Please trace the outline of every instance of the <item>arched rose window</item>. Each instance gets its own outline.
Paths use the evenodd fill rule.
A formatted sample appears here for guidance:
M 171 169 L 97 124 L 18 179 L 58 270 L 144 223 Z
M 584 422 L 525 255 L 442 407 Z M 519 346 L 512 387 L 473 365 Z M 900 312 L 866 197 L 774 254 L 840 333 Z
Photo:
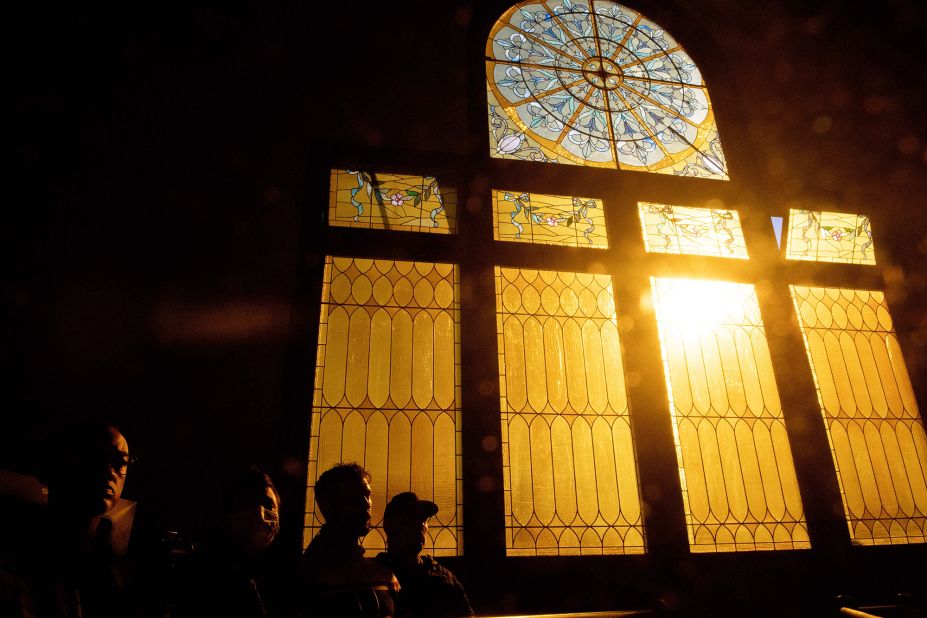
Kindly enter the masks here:
M 729 177 L 705 81 L 692 59 L 667 32 L 635 11 L 613 2 L 562 0 L 558 2 L 523 2 L 506 11 L 492 28 L 486 50 L 490 150 L 493 157 L 723 179 Z

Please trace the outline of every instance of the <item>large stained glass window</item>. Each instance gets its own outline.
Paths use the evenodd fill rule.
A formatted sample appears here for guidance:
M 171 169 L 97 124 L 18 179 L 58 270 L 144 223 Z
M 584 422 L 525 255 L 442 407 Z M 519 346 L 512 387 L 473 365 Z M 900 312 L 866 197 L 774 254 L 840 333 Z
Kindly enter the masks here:
M 332 170 L 329 211 L 329 224 L 336 226 L 369 228 L 438 233 L 454 233 L 456 221 L 456 191 L 438 183 L 437 179 L 430 177 L 389 174 L 366 171 Z
M 507 555 L 631 554 L 644 552 L 644 536 L 638 482 L 611 280 L 610 276 L 496 267 L 495 272 L 499 349 Z
M 790 286 L 815 380 L 845 507 L 851 538 L 864 545 L 921 542 L 927 541 L 927 438 L 883 293 L 875 291 L 799 286 Z
M 543 2 L 528 0 L 508 9 L 493 26 L 486 47 L 487 90 L 491 156 L 495 157 L 726 179 L 727 169 L 707 89 L 699 69 L 679 44 L 662 28 L 631 9 L 607 0 L 558 0 Z
M 657 278 L 651 279 L 668 389 L 691 551 L 704 552 L 806 548 L 810 546 L 800 495 L 756 293 L 752 285 L 717 281 Z
M 786 254 L 786 259 L 876 265 L 870 220 L 867 216 L 821 211 L 802 210 L 790 209 Z
M 608 244 L 602 202 L 596 199 L 494 190 L 493 194 L 494 218 L 494 236 L 496 240 L 569 246 L 576 247 L 607 248 Z
M 358 462 L 372 473 L 373 529 L 363 542 L 369 550 L 383 550 L 382 515 L 388 497 L 409 489 L 439 505 L 440 511 L 432 520 L 426 550 L 437 555 L 456 555 L 462 551 L 461 468 L 460 451 L 459 304 L 457 267 L 451 264 L 328 257 L 325 264 L 315 386 L 311 423 L 305 543 L 311 539 L 323 522 L 314 500 L 313 486 L 320 473 L 339 462 Z
M 748 259 L 747 251 L 738 213 L 733 210 L 725 209 L 688 207 L 648 203 L 639 203 L 639 212 L 643 229 L 645 247 L 648 252 L 699 255 Z

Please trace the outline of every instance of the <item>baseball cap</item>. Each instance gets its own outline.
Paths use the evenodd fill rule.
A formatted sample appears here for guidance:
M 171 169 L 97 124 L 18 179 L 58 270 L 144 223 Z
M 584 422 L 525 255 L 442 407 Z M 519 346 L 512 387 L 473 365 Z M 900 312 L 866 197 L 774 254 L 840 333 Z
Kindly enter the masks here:
M 399 517 L 412 517 L 420 521 L 424 521 L 433 516 L 439 511 L 438 506 L 433 502 L 425 500 L 420 500 L 414 492 L 403 492 L 393 496 L 385 508 L 384 515 L 384 520 Z

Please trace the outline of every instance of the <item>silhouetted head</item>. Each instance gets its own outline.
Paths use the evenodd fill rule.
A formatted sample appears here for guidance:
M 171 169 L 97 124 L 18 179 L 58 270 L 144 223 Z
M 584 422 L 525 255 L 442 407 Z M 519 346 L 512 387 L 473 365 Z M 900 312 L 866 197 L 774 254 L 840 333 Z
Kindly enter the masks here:
M 115 425 L 97 422 L 86 422 L 69 428 L 55 435 L 49 443 L 42 480 L 48 485 L 49 504 L 79 516 L 91 517 L 104 514 L 112 509 L 122 494 L 128 467 L 131 461 L 127 441 Z
M 221 504 L 225 517 L 225 526 L 227 531 L 246 553 L 255 553 L 264 549 L 272 543 L 279 530 L 279 496 L 270 477 L 254 465 L 226 486 L 222 494 Z
M 424 547 L 428 530 L 428 520 L 438 512 L 438 506 L 433 502 L 419 499 L 415 492 L 403 492 L 394 496 L 387 505 L 384 514 L 384 528 L 387 538 L 387 546 L 389 553 L 408 558 L 416 558 Z
M 315 484 L 315 499 L 328 526 L 350 536 L 363 537 L 370 531 L 371 505 L 370 474 L 362 467 L 354 463 L 352 464 L 339 464 L 321 474 Z

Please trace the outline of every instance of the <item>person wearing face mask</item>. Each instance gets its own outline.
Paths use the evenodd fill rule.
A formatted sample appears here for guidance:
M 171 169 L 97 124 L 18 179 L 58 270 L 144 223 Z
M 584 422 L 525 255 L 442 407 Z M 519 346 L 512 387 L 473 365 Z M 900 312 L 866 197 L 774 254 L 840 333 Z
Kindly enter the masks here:
M 81 618 L 109 618 L 135 615 L 124 581 L 124 573 L 112 550 L 113 521 L 109 516 L 122 494 L 129 466 L 133 459 L 129 454 L 128 443 L 116 425 L 99 422 L 87 422 L 72 426 L 54 436 L 44 446 L 40 478 L 47 486 L 48 503 L 44 513 L 35 522 L 25 522 L 24 533 L 17 539 L 19 555 L 0 560 L 0 612 L 3 616 Z
M 279 530 L 279 514 L 280 498 L 270 477 L 256 467 L 251 467 L 226 487 L 222 493 L 220 521 L 216 528 L 205 535 L 182 569 L 180 590 L 171 615 L 176 617 L 209 616 L 252 618 L 266 618 L 268 612 L 259 581 L 259 556 L 275 539 Z

